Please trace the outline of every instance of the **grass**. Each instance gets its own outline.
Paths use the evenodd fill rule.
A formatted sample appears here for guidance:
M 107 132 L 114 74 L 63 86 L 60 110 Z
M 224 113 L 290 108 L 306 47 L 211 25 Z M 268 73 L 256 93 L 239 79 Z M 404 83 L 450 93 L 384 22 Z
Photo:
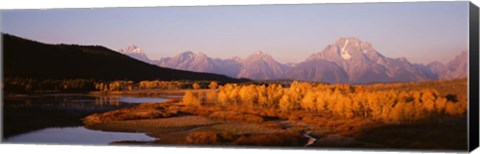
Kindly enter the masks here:
M 252 114 L 245 113 L 241 113 L 230 111 L 216 111 L 209 115 L 210 118 L 217 119 L 225 120 L 242 121 L 254 123 L 260 123 L 264 122 L 264 119 L 262 117 Z
M 214 125 L 207 127 L 203 127 L 198 129 L 198 131 L 212 131 L 217 132 L 228 133 L 234 135 L 242 135 L 263 134 L 270 134 L 282 132 L 285 130 L 281 129 L 276 129 L 263 127 L 262 125 L 249 123 L 235 122 L 229 122 L 225 123 Z
M 182 130 L 194 127 L 197 127 L 207 125 L 211 125 L 217 123 L 217 122 L 204 117 L 196 116 L 183 116 L 179 117 L 163 118 L 153 119 L 131 120 L 119 121 L 115 121 L 104 123 L 87 126 L 91 129 L 96 129 L 110 131 L 136 132 L 152 132 L 157 131 L 161 129 L 172 130 L 178 129 Z
M 181 129 L 166 131 L 166 130 L 149 133 L 150 136 L 160 138 L 155 142 L 158 144 L 173 144 L 180 145 L 178 144 L 212 145 L 221 145 L 228 146 L 232 145 L 263 146 L 303 146 L 306 142 L 304 137 L 300 133 L 292 131 L 288 131 L 281 129 L 266 128 L 260 124 L 254 124 L 237 122 L 225 121 L 218 124 L 207 125 L 195 127 L 188 129 Z
M 175 99 L 174 99 L 160 103 L 146 103 L 130 108 L 126 108 L 103 113 L 101 114 L 96 114 L 90 115 L 84 118 L 83 119 L 84 124 L 87 126 L 111 122 L 116 121 L 136 120 L 147 119 L 166 118 L 171 117 L 177 115 L 177 112 L 168 109 L 172 106 L 172 105 L 179 101 Z
M 253 146 L 268 146 L 295 147 L 299 147 L 303 146 L 306 142 L 306 139 L 300 134 L 296 132 L 291 132 L 287 131 L 285 132 L 276 133 L 270 134 L 259 134 L 248 136 L 242 136 L 236 139 L 232 142 L 232 145 Z
M 466 129 L 467 121 L 465 118 L 455 118 L 446 123 L 422 123 L 405 125 L 383 125 L 365 129 L 363 132 L 355 136 L 356 140 L 384 145 L 384 146 L 389 148 L 406 149 L 404 148 L 413 149 L 426 149 L 449 150 L 467 150 L 467 127 Z

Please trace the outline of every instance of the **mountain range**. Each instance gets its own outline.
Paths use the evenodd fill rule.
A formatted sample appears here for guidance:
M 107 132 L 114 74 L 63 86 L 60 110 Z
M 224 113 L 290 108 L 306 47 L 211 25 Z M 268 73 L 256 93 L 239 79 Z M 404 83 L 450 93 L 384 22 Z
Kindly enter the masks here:
M 468 60 L 467 57 L 467 50 L 462 52 L 452 60 L 445 64 L 436 61 L 428 64 L 416 64 L 409 62 L 405 57 L 397 58 L 390 58 L 383 55 L 374 48 L 372 44 L 366 42 L 354 37 L 341 37 L 320 52 L 314 53 L 301 62 L 295 64 L 291 63 L 287 64 L 283 64 L 277 61 L 271 56 L 261 51 L 257 51 L 243 59 L 236 57 L 224 59 L 216 58 L 212 58 L 201 52 L 195 53 L 191 51 L 187 51 L 179 54 L 173 57 L 166 57 L 155 60 L 148 58 L 142 50 L 134 45 L 131 45 L 124 49 L 120 49 L 119 52 L 139 60 L 162 67 L 199 72 L 203 72 L 221 74 L 236 78 L 247 78 L 257 80 L 296 80 L 333 83 L 364 83 L 387 82 L 403 82 L 461 78 L 466 77 Z
M 437 61 L 430 63 L 426 65 L 420 64 L 415 64 L 416 67 L 421 71 L 430 79 L 436 80 L 437 79 L 453 79 L 466 77 L 468 70 L 468 55 L 467 50 L 463 51 L 453 59 L 447 63 L 445 64 L 441 63 Z
M 107 81 L 118 80 L 131 80 L 135 81 L 148 80 L 213 80 L 223 82 L 240 82 L 247 81 L 216 74 L 194 72 L 161 67 L 143 62 L 146 58 L 140 55 L 144 54 L 142 50 L 136 47 L 131 48 L 122 52 L 127 53 L 135 53 L 140 56 L 133 58 L 119 53 L 113 50 L 100 46 L 73 45 L 59 44 L 47 44 L 7 34 L 2 34 L 3 42 L 3 72 L 4 78 L 9 78 L 14 79 L 18 78 L 23 79 L 46 79 L 50 80 L 63 79 L 91 79 Z

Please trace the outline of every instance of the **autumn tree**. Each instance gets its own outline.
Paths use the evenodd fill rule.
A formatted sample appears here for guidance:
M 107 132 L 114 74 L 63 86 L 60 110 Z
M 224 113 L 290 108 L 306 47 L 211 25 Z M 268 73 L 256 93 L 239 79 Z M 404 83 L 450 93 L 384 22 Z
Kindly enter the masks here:
M 311 91 L 308 91 L 300 102 L 300 105 L 302 109 L 309 111 L 315 111 L 316 109 L 316 98 L 317 98 L 315 93 Z
M 228 93 L 224 90 L 223 89 L 219 91 L 217 100 L 218 100 L 219 103 L 225 106 L 228 105 L 228 104 L 230 101 Z
M 319 112 L 327 111 L 327 104 L 328 104 L 325 93 L 323 92 L 317 92 L 317 98 L 315 99 L 316 101 L 315 106 L 315 110 Z
M 184 103 L 195 106 L 199 106 L 206 102 L 239 107 L 255 107 L 274 110 L 290 111 L 301 110 L 310 112 L 331 113 L 337 118 L 344 118 L 348 119 L 356 117 L 369 118 L 376 120 L 385 122 L 400 123 L 411 122 L 437 116 L 444 116 L 448 115 L 461 116 L 465 114 L 467 106 L 466 101 L 452 102 L 445 97 L 441 97 L 437 89 L 430 88 L 427 86 L 420 87 L 414 83 L 375 84 L 369 85 L 327 84 L 319 84 L 304 82 L 293 81 L 288 88 L 281 87 L 283 85 L 272 83 L 267 86 L 251 84 L 247 85 L 240 84 L 228 84 L 218 87 L 214 82 L 210 82 L 210 88 L 219 90 L 213 90 L 203 93 L 192 93 L 190 92 L 185 94 Z M 103 89 L 100 83 L 95 87 Z M 416 88 L 411 91 L 411 87 Z
M 445 111 L 446 106 L 447 102 L 447 99 L 443 97 L 439 98 L 438 97 L 435 101 L 436 112 L 440 113 L 444 113 Z
M 404 119 L 405 117 L 406 119 L 405 111 L 404 106 L 405 108 L 405 103 L 401 102 L 399 104 L 398 102 L 390 112 L 387 118 L 391 120 L 393 123 L 397 123 L 397 124 L 401 123 Z
M 430 89 L 425 89 L 422 93 L 421 100 L 423 104 L 423 107 L 429 112 L 433 112 L 435 109 L 435 104 L 436 92 Z
M 195 107 L 201 106 L 203 101 L 202 102 L 202 97 L 201 93 L 194 93 L 190 91 L 186 91 L 184 96 L 182 100 L 183 103 L 188 106 L 197 106 Z
M 239 90 L 240 88 L 236 85 L 232 85 L 231 91 L 230 92 L 228 96 L 230 101 L 235 105 L 237 105 L 237 104 L 239 101 Z
M 210 81 L 209 88 L 212 89 L 217 89 L 218 85 L 218 83 L 214 81 L 212 81 L 211 83 Z
M 214 104 L 217 103 L 218 97 L 218 93 L 216 91 L 212 90 L 211 90 L 207 92 L 206 91 L 205 102 L 212 103 Z
M 268 103 L 267 87 L 266 89 L 265 85 L 260 85 L 262 86 L 257 86 L 257 95 L 258 99 L 257 102 L 259 106 L 263 108 L 267 108 L 269 101 Z
M 189 105 L 193 102 L 194 96 L 192 92 L 190 91 L 186 91 L 182 99 L 183 104 L 188 105 Z
M 380 119 L 382 115 L 382 110 L 383 108 L 381 104 L 381 99 L 380 101 L 378 97 L 379 93 L 377 92 L 367 93 L 367 104 L 369 111 L 370 109 L 370 113 L 369 115 L 374 119 Z
M 270 84 L 267 89 L 267 103 L 266 103 L 268 107 L 273 108 L 278 107 L 280 100 L 283 96 L 284 95 L 284 91 L 282 86 L 277 84 Z
M 255 85 L 250 85 L 246 86 L 241 86 L 239 91 L 239 95 L 241 102 L 245 105 L 249 107 L 254 107 L 258 98 L 258 94 L 256 90 Z
M 284 111 L 290 111 L 294 109 L 294 105 L 291 103 L 291 99 L 290 99 L 289 95 L 283 95 L 279 102 L 279 108 Z
M 199 84 L 196 82 L 192 84 L 192 88 L 195 89 L 200 89 L 201 88 L 200 84 Z

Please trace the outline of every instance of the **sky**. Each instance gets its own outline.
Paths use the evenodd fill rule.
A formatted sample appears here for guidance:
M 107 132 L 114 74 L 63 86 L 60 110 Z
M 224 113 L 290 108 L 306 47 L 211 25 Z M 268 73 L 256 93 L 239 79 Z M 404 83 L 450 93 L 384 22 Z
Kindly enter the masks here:
M 185 51 L 202 52 L 214 58 L 229 58 L 234 56 L 245 57 L 257 51 L 262 51 L 273 56 L 277 60 L 283 63 L 297 63 L 302 61 L 312 54 L 322 51 L 327 45 L 332 44 L 340 37 L 356 37 L 372 44 L 375 49 L 385 56 L 393 58 L 405 57 L 410 61 L 416 63 L 428 63 L 434 61 L 447 62 L 464 50 L 468 49 L 468 2 L 451 2 L 384 3 L 330 4 L 266 5 L 234 6 L 206 6 L 172 7 L 71 9 L 23 10 L 1 10 L 1 32 L 48 43 L 59 43 L 93 45 L 102 45 L 114 50 L 126 47 L 130 44 L 134 44 L 143 49 L 151 59 L 158 59 L 162 57 L 170 57 Z

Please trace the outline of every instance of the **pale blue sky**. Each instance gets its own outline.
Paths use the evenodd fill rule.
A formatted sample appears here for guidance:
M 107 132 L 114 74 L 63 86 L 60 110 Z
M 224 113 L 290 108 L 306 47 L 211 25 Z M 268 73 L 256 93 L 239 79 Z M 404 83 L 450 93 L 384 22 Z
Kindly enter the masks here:
M 338 4 L 291 5 L 227 6 L 193 7 L 119 8 L 87 9 L 22 10 L 2 10 L 2 32 L 48 43 L 66 43 L 96 45 L 102 45 L 115 50 L 123 48 L 132 43 L 144 49 L 147 55 L 155 60 L 161 57 L 172 56 L 185 51 L 203 52 L 212 57 L 225 58 L 235 56 L 245 57 L 259 50 L 272 55 L 276 59 L 281 62 L 300 62 L 312 54 L 323 50 L 327 45 L 335 42 L 337 38 L 344 36 L 354 36 L 371 43 L 380 52 L 386 56 L 395 58 L 400 57 L 407 57 L 410 61 L 418 63 L 426 63 L 436 60 L 443 62 L 450 60 L 461 51 L 467 49 L 468 39 L 468 2 L 421 2 L 417 3 L 384 3 Z

